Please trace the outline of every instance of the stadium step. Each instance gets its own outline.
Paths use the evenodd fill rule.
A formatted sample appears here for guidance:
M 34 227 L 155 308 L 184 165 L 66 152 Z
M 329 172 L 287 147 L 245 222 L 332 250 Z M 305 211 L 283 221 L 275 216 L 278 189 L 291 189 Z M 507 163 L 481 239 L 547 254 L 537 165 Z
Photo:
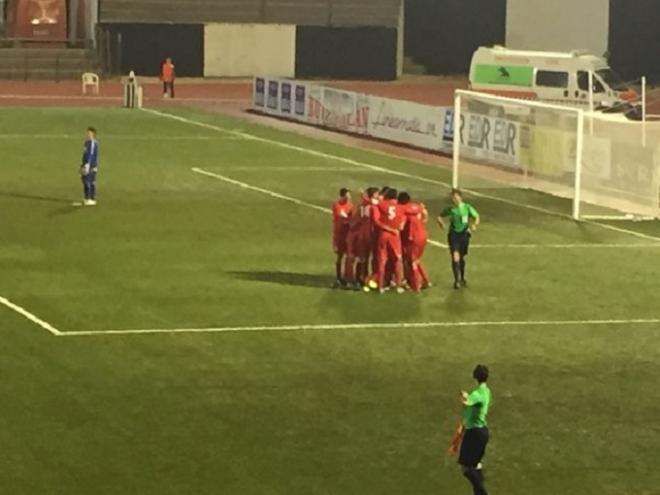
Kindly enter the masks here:
M 32 79 L 49 80 L 75 79 L 80 77 L 84 72 L 98 72 L 98 63 L 93 50 L 74 48 L 38 48 L 0 48 L 0 79 L 28 80 Z

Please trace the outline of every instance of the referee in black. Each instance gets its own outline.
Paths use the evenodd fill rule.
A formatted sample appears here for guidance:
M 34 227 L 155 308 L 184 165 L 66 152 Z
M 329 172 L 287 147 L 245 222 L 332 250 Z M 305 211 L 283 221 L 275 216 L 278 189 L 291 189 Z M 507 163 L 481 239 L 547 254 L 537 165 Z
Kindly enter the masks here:
M 458 462 L 461 466 L 465 477 L 471 484 L 475 495 L 488 495 L 484 482 L 481 462 L 484 456 L 489 439 L 489 431 L 487 425 L 487 416 L 491 401 L 491 392 L 487 384 L 489 369 L 483 365 L 477 365 L 473 372 L 473 377 L 477 382 L 478 386 L 469 394 L 465 391 L 461 391 L 461 401 L 464 407 L 463 418 L 464 434 L 461 444 Z

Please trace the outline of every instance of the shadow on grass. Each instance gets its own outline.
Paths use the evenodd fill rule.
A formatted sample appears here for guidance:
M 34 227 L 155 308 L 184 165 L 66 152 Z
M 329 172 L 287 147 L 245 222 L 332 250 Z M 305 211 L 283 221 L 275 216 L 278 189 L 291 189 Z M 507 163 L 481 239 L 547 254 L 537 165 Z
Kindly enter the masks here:
M 234 271 L 228 273 L 234 277 L 241 280 L 273 283 L 281 285 L 330 289 L 332 282 L 332 277 L 326 275 L 302 273 L 274 271 Z
M 0 191 L 0 197 L 15 199 L 21 199 L 34 201 L 47 202 L 71 205 L 71 199 L 59 198 L 37 195 L 32 195 L 20 193 L 12 192 L 8 192 Z

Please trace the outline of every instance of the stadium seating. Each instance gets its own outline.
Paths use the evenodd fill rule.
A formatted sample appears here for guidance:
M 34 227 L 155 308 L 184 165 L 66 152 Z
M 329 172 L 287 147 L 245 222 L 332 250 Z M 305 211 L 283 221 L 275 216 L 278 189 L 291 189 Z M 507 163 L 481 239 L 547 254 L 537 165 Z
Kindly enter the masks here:
M 93 51 L 85 49 L 29 47 L 31 48 L 0 48 L 0 79 L 12 79 L 17 80 L 40 79 L 55 80 L 79 78 L 84 72 L 93 71 L 97 65 Z
M 380 26 L 397 27 L 400 10 L 400 0 L 362 0 L 358 3 L 354 0 L 189 0 L 184 2 L 172 0 L 104 0 L 101 5 L 100 18 L 102 22 L 162 22 L 185 23 L 227 22 L 261 22 L 274 23 L 283 22 L 302 25 L 365 26 Z

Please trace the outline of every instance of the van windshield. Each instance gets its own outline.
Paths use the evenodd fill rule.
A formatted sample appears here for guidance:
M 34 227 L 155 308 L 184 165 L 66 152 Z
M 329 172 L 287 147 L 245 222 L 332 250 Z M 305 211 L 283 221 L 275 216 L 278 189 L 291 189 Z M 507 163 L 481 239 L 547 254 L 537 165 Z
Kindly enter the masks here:
M 598 70 L 597 69 L 596 74 L 610 87 L 616 91 L 624 91 L 629 90 L 627 86 L 615 72 L 610 68 Z

